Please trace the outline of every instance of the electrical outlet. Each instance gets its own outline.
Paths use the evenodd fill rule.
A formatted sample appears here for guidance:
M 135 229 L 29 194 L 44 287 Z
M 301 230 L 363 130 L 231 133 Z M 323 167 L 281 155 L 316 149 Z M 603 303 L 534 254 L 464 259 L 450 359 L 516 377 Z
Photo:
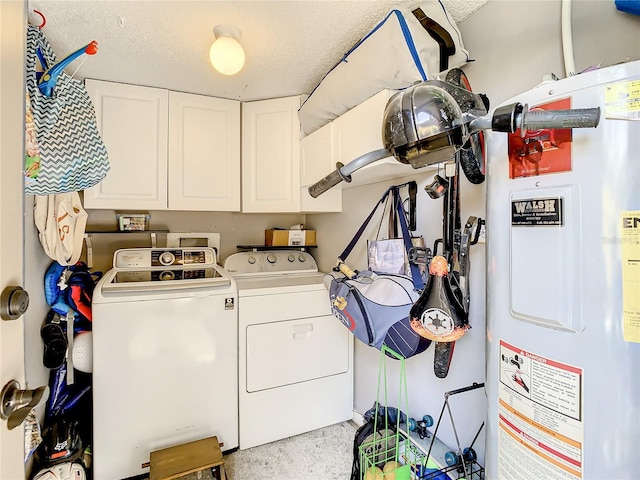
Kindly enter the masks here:
M 477 244 L 478 243 L 485 244 L 486 242 L 486 226 L 484 221 L 480 227 L 480 231 Z

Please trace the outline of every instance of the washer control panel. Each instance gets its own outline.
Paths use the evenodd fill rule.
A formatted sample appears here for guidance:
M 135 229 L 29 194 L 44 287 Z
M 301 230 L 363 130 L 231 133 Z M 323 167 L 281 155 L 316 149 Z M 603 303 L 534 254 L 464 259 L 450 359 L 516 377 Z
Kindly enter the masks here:
M 313 257 L 307 252 L 291 250 L 270 250 L 266 251 L 242 252 L 231 255 L 224 261 L 224 267 L 231 275 L 261 275 L 291 273 L 314 273 L 318 271 L 317 263 Z
M 117 250 L 114 255 L 113 267 L 122 269 L 127 268 L 144 268 L 174 266 L 187 266 L 212 265 L 216 264 L 216 258 L 214 249 L 207 247 L 199 247 L 197 248 L 133 248 Z

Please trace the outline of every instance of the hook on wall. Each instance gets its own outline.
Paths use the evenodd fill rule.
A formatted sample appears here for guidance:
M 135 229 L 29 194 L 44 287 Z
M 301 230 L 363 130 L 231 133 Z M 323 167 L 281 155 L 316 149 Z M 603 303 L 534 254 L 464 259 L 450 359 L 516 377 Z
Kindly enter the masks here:
M 42 21 L 42 23 L 37 27 L 41 30 L 43 29 L 46 24 L 46 18 L 43 13 L 39 11 L 34 9 L 33 12 L 37 14 L 41 17 Z

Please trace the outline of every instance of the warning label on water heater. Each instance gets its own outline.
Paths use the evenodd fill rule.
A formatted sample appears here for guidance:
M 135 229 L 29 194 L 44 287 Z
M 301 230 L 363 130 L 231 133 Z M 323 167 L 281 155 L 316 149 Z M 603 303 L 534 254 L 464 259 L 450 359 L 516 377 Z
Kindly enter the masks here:
M 562 480 L 583 479 L 583 426 L 582 411 L 583 371 L 579 368 L 561 363 L 500 341 L 501 354 L 499 392 L 498 478 L 528 480 L 547 478 Z
M 622 267 L 622 287 L 623 309 L 623 333 L 625 341 L 640 343 L 640 211 L 625 211 L 621 213 Z

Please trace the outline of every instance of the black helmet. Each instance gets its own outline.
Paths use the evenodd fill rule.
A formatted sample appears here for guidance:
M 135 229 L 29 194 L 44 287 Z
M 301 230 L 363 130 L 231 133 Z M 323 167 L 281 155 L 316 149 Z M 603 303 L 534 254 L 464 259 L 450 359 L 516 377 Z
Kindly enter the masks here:
M 43 466 L 48 466 L 64 462 L 71 462 L 81 457 L 83 449 L 79 431 L 79 424 L 77 420 L 60 417 L 54 419 L 53 423 L 44 429 L 41 443 L 38 447 L 35 453 L 36 460 Z

